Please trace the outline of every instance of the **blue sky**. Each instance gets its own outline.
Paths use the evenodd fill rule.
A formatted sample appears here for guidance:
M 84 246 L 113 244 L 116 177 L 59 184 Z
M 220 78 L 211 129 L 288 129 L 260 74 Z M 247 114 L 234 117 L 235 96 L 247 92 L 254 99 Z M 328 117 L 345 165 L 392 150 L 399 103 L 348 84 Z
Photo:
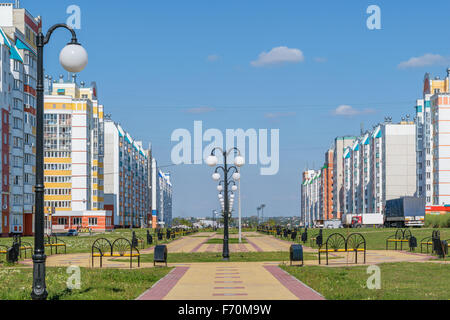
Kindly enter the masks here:
M 80 80 L 97 82 L 101 101 L 108 113 L 135 137 L 147 143 L 151 141 L 160 165 L 171 164 L 170 153 L 175 143 L 170 141 L 171 132 L 179 127 L 193 131 L 193 120 L 202 120 L 204 128 L 232 129 L 241 128 L 280 128 L 280 172 L 273 176 L 261 176 L 257 165 L 247 166 L 242 170 L 242 207 L 244 216 L 255 214 L 257 205 L 266 203 L 265 215 L 300 215 L 300 174 L 307 165 L 319 168 L 323 163 L 324 153 L 337 135 L 358 134 L 362 122 L 367 129 L 389 116 L 397 120 L 406 114 L 413 115 L 415 100 L 421 96 L 423 75 L 427 72 L 444 77 L 446 68 L 450 65 L 450 53 L 446 31 L 450 26 L 447 15 L 450 5 L 448 1 L 413 2 L 409 1 L 233 1 L 137 1 L 131 2 L 96 0 L 50 0 L 42 1 L 22 0 L 20 4 L 35 15 L 42 15 L 46 29 L 54 23 L 63 22 L 67 19 L 66 8 L 73 3 L 81 7 L 81 30 L 77 31 L 79 39 L 89 52 L 89 66 L 79 76 Z M 166 168 L 172 172 L 174 187 L 174 216 L 205 216 L 218 207 L 216 185 L 210 178 L 212 170 L 204 164 Z M 273 65 L 253 66 L 260 54 L 282 46 L 301 51 L 302 59 Z M 58 64 L 59 51 L 70 37 L 63 31 L 57 31 L 46 49 L 46 71 L 56 77 L 64 71 Z M 366 8 L 373 3 L 381 8 L 381 30 L 368 30 Z M 335 115 L 335 109 L 342 105 L 351 106 L 342 109 L 348 115 Z M 421 57 L 402 68 L 398 65 L 414 57 Z M 202 113 L 188 113 L 193 107 L 211 111 Z

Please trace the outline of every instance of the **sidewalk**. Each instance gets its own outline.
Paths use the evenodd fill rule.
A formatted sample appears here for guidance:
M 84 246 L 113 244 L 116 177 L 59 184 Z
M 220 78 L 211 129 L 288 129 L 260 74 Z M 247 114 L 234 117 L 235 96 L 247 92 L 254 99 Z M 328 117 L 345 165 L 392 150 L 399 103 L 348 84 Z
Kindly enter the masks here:
M 138 300 L 254 300 L 323 300 L 322 296 L 279 268 L 278 263 L 260 262 L 249 262 L 241 263 L 226 262 L 222 263 L 202 263 L 180 264 L 168 275 L 140 296 Z

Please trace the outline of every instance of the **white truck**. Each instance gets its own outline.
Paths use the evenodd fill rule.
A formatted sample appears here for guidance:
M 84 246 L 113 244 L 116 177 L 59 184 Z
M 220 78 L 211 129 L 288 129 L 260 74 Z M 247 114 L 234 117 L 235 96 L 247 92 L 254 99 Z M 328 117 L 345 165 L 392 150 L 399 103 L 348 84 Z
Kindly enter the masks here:
M 357 228 L 364 227 L 379 227 L 383 226 L 384 222 L 384 218 L 383 214 L 373 213 L 366 213 L 364 214 L 344 214 L 342 217 L 342 225 L 345 227 Z

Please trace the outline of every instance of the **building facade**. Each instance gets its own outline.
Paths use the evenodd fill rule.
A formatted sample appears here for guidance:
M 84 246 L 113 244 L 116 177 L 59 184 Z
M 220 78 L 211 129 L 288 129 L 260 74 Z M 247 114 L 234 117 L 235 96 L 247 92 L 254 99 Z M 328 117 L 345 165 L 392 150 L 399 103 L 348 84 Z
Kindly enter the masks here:
M 405 196 L 414 196 L 416 191 L 415 130 L 415 123 L 404 119 L 396 125 L 386 118 L 386 121 L 374 127 L 373 131 L 365 133 L 356 139 L 352 147 L 346 149 L 343 156 L 344 166 L 345 214 L 380 213 L 384 213 L 385 201 Z
M 303 180 L 301 184 L 301 220 L 304 226 L 310 227 L 314 225 L 316 221 L 321 219 L 320 206 L 321 177 L 322 171 L 320 170 L 312 170 L 308 169 L 303 172 L 302 177 Z
M 165 173 L 158 169 L 157 188 L 157 222 L 161 227 L 170 228 L 172 225 L 172 188 L 171 177 L 170 173 Z
M 33 220 L 34 196 L 33 187 L 35 183 L 35 159 L 36 151 L 35 147 L 36 131 L 36 83 L 37 71 L 36 48 L 36 37 L 41 24 L 40 18 L 34 18 L 26 9 L 16 8 L 10 3 L 0 3 L 0 96 L 2 141 L 1 146 L 1 167 L 2 189 L 1 206 L 2 210 L 1 219 L 1 233 L 5 235 L 16 233 L 29 235 L 33 233 Z
M 325 160 L 323 168 L 321 170 L 319 198 L 320 207 L 320 211 L 322 214 L 322 219 L 327 220 L 333 219 L 333 160 L 334 156 L 333 154 L 333 150 L 329 149 L 325 154 Z
M 432 97 L 436 94 L 445 93 L 449 93 L 449 81 L 450 69 L 448 69 L 446 78 L 442 80 L 438 76 L 432 79 L 430 74 L 426 73 L 424 77 L 422 99 L 417 100 L 416 105 L 416 141 L 417 163 L 417 197 L 424 197 L 427 206 L 432 205 L 435 199 L 433 193 L 434 189 L 434 164 L 433 160 L 434 140 L 434 124 L 431 103 Z
M 344 165 L 343 156 L 346 149 L 354 144 L 356 137 L 352 136 L 344 136 L 335 138 L 333 149 L 333 214 L 333 218 L 340 219 L 344 211 L 345 202 L 344 187 Z
M 83 82 L 78 85 L 74 74 L 71 80 L 64 80 L 61 75 L 59 81 L 47 82 L 45 90 L 50 94 L 44 96 L 44 175 L 45 191 L 44 200 L 45 212 L 48 220 L 54 222 L 53 218 L 61 216 L 58 224 L 54 228 L 66 229 L 80 227 L 84 227 L 83 219 L 79 219 L 80 215 L 92 216 L 91 211 L 98 211 L 97 221 L 107 216 L 104 212 L 104 139 L 103 106 L 98 102 L 97 89 L 95 81 L 87 88 Z M 92 223 L 89 227 L 97 228 L 96 224 Z M 111 229 L 111 224 L 105 226 Z M 96 222 L 93 218 L 90 222 Z
M 431 162 L 433 167 L 432 178 L 434 182 L 432 186 L 432 201 L 431 206 L 438 206 L 445 207 L 450 204 L 450 92 L 440 92 L 435 94 L 431 98 L 431 108 L 433 132 L 432 135 L 432 160 Z
M 105 122 L 105 169 L 106 173 L 105 178 L 105 205 L 107 209 L 113 211 L 114 221 L 114 226 L 119 227 L 138 227 L 150 225 L 151 214 L 149 184 L 149 164 L 148 151 L 143 149 L 142 142 L 134 140 L 129 133 L 124 130 L 119 124 L 111 120 L 107 119 Z

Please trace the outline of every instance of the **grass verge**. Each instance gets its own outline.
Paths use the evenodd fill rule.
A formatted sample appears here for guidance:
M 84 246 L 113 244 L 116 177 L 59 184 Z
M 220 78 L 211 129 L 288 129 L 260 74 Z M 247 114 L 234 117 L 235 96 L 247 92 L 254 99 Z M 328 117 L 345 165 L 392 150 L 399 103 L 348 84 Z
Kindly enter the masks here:
M 327 237 L 333 233 L 341 233 L 346 237 L 352 233 L 359 233 L 363 235 L 366 240 L 367 248 L 369 250 L 386 250 L 386 241 L 387 237 L 394 235 L 397 229 L 393 228 L 358 228 L 356 229 L 323 229 L 323 243 L 325 244 Z M 413 236 L 417 238 L 418 247 L 415 251 L 420 253 L 420 241 L 423 239 L 432 235 L 433 228 L 411 228 L 410 230 Z M 441 228 L 440 230 L 441 240 L 450 239 L 450 228 Z M 305 245 L 310 247 L 310 239 L 318 233 L 320 229 L 308 229 L 308 240 Z M 407 243 L 404 243 L 404 247 L 407 251 L 409 248 Z M 393 249 L 393 243 L 390 243 L 388 248 Z M 291 241 L 290 238 L 280 238 L 282 239 Z M 301 237 L 299 233 L 297 237 Z M 295 241 L 298 242 L 299 238 Z
M 387 263 L 378 265 L 381 271 L 381 289 L 368 289 L 367 284 L 368 278 L 373 274 L 367 274 L 367 267 L 330 267 L 306 266 L 301 268 L 285 266 L 280 266 L 292 275 L 323 295 L 326 299 L 339 300 L 443 300 L 450 299 L 450 277 L 448 277 L 450 270 L 450 264 L 426 263 L 418 263 L 405 262 L 401 263 Z
M 51 267 L 46 269 L 46 282 L 49 295 L 48 300 L 128 300 L 136 298 L 169 272 L 172 268 L 147 268 L 127 270 L 128 269 L 99 269 L 81 268 L 81 289 L 68 290 L 66 282 L 71 275 L 66 272 L 67 268 Z M 5 268 L 0 271 L 0 278 L 4 289 L 0 290 L 0 300 L 29 300 L 30 296 L 32 280 L 32 268 Z

